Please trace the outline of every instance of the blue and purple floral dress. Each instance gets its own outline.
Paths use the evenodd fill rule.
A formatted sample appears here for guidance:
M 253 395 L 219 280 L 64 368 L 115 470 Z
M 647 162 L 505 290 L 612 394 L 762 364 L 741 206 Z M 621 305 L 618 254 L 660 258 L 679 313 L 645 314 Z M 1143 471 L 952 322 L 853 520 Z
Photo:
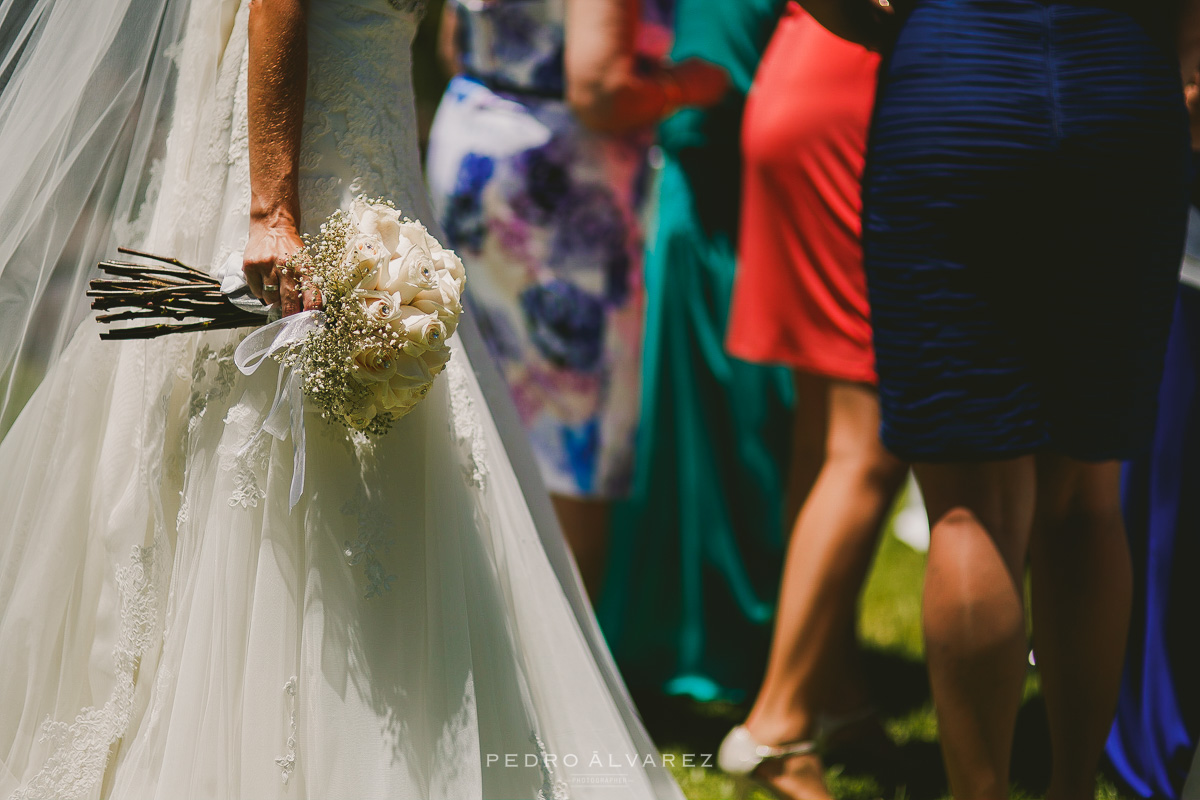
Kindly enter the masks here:
M 452 80 L 441 102 L 430 136 L 427 172 L 437 220 L 471 272 L 466 302 L 504 373 L 550 491 L 567 496 L 607 498 L 625 495 L 631 484 L 635 431 L 638 421 L 641 342 L 644 304 L 642 277 L 643 234 L 639 217 L 653 132 L 617 137 L 592 133 L 578 123 L 563 100 L 563 0 L 447 0 L 456 3 L 463 74 Z M 660 3 L 645 2 L 638 49 L 655 61 L 666 52 L 670 33 Z

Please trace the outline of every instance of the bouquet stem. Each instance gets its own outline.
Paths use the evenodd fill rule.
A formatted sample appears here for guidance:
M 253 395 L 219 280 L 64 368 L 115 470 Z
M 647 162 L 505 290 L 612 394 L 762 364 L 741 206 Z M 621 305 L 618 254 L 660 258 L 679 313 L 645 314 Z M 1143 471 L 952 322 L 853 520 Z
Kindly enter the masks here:
M 146 324 L 108 328 L 100 334 L 102 339 L 116 340 L 147 339 L 169 334 L 260 326 L 264 317 L 240 308 L 221 292 L 219 280 L 176 259 L 122 247 L 117 250 L 122 254 L 160 262 L 158 266 L 126 261 L 102 261 L 97 267 L 109 277 L 91 281 L 87 296 L 92 298 L 92 309 L 108 312 L 96 317 L 102 324 L 143 320 Z

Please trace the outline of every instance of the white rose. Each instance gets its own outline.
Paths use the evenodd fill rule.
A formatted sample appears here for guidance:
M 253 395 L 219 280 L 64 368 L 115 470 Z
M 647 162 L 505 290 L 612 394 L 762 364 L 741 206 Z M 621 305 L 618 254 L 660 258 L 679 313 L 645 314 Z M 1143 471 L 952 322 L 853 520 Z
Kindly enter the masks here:
M 420 356 L 421 361 L 427 369 L 431 376 L 436 376 L 443 370 L 451 355 L 449 346 L 427 351 Z
M 357 429 L 364 429 L 378 414 L 378 407 L 373 403 L 364 408 L 348 416 L 347 420 L 351 426 Z
M 378 288 L 379 282 L 391 258 L 391 253 L 386 247 L 384 242 L 377 235 L 359 234 L 352 237 L 347 245 L 344 262 L 355 269 L 359 287 L 370 290 Z
M 400 238 L 400 212 L 391 206 L 381 203 L 368 203 L 361 199 L 357 199 L 352 202 L 350 209 L 351 220 L 361 233 L 379 237 L 389 251 L 395 252 Z
M 388 382 L 381 382 L 370 385 L 372 402 L 381 412 L 386 412 L 395 407 L 395 403 L 392 390 Z
M 396 374 L 397 368 L 398 354 L 376 347 L 369 347 L 354 354 L 354 378 L 365 384 L 388 381 Z
M 455 284 L 460 294 L 465 286 L 465 268 L 461 260 L 454 251 L 444 248 L 438 240 L 426 233 L 426 246 L 437 268 L 439 278 L 443 277 L 443 273 L 448 274 Z
M 386 382 L 371 385 L 373 403 L 385 411 L 395 415 L 397 411 L 405 412 L 422 399 L 427 391 L 428 383 L 412 387 L 399 387 L 390 382 Z
M 367 318 L 379 322 L 391 323 L 398 319 L 401 311 L 404 306 L 402 299 L 398 294 L 391 295 L 384 292 L 372 291 L 361 298 Z
M 397 358 L 395 374 L 388 380 L 395 388 L 413 388 L 430 383 L 434 377 L 422 358 L 400 353 Z
M 423 291 L 414 298 L 412 305 L 417 308 L 427 313 L 436 313 L 438 317 L 446 327 L 446 333 L 447 337 L 453 334 L 462 311 L 460 293 L 454 281 L 448 275 L 441 279 L 437 288 Z
M 418 356 L 423 351 L 441 347 L 447 337 L 447 327 L 439 318 L 435 309 L 424 310 L 415 306 L 406 306 L 401 309 L 399 322 L 403 327 L 403 334 L 406 341 L 402 348 L 405 353 Z
M 422 291 L 436 288 L 438 284 L 436 267 L 424 243 L 423 229 L 419 226 L 405 225 L 417 233 L 421 233 L 421 238 L 415 240 L 402 236 L 389 264 L 386 268 L 386 277 L 381 277 L 379 289 L 400 295 L 404 303 L 410 303 L 414 297 Z
M 399 401 L 400 407 L 406 407 L 410 408 L 423 400 L 428 391 L 430 384 L 426 383 L 419 386 L 396 390 L 396 395 Z

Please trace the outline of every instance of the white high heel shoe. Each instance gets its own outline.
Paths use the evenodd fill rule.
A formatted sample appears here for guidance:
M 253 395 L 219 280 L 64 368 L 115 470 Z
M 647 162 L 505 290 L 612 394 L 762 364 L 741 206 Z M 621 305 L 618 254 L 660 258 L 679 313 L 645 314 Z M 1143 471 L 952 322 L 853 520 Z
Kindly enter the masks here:
M 819 732 L 814 738 L 776 746 L 759 744 L 744 725 L 739 725 L 730 730 L 719 747 L 717 761 L 718 767 L 735 779 L 740 800 L 747 798 L 752 788 L 757 786 L 777 798 L 782 797 L 771 784 L 755 776 L 755 771 L 764 761 L 775 760 L 797 755 L 819 755 L 829 738 L 852 726 L 875 716 L 875 709 L 867 708 L 857 712 L 837 717 L 829 716 L 823 717 L 819 724 Z
M 764 745 L 757 742 L 744 725 L 738 725 L 731 730 L 722 741 L 717 754 L 718 767 L 735 779 L 740 800 L 745 800 L 755 785 L 776 797 L 780 796 L 773 786 L 754 775 L 755 771 L 764 761 L 778 759 L 796 755 L 809 755 L 818 753 L 820 741 L 816 738 L 777 746 Z

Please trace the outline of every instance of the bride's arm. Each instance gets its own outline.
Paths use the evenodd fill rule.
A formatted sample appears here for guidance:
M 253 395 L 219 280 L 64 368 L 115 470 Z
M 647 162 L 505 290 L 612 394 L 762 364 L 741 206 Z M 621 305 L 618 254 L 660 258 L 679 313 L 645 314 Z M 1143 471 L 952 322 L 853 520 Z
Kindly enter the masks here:
M 250 0 L 248 27 L 248 118 L 251 213 L 249 237 L 244 257 L 244 269 L 251 292 L 268 303 L 282 302 L 283 314 L 296 313 L 302 306 L 294 276 L 283 276 L 279 268 L 290 254 L 301 247 L 298 179 L 300 146 L 307 75 L 307 0 Z

